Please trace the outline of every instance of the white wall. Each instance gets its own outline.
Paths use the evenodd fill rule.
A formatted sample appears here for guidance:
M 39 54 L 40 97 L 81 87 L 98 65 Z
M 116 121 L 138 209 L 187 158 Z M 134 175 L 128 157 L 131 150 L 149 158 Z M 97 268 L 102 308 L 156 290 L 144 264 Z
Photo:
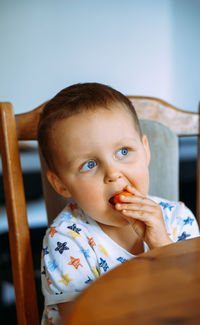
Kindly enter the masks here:
M 171 0 L 172 26 L 172 55 L 173 53 L 172 67 L 171 98 L 172 102 L 176 102 L 181 105 L 186 109 L 193 108 L 197 110 L 200 99 L 200 0 Z
M 96 81 L 108 84 L 127 94 L 157 96 L 185 109 L 195 110 L 200 99 L 199 74 L 200 65 L 198 55 L 200 48 L 198 31 L 200 30 L 200 1 L 196 0 L 75 0 L 17 0 L 0 0 L 0 101 L 8 100 L 13 103 L 16 112 L 22 112 L 34 107 L 55 95 L 57 91 L 69 85 L 77 82 Z

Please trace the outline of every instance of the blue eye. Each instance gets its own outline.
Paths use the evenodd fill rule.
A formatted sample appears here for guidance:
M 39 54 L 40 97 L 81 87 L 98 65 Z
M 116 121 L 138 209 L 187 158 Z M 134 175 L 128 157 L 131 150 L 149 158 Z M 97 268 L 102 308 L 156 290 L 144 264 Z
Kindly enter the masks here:
M 88 161 L 82 166 L 81 171 L 87 171 L 92 169 L 96 166 L 96 162 L 94 160 L 90 160 Z
M 117 154 L 120 158 L 128 155 L 129 150 L 126 148 L 121 148 L 117 153 Z

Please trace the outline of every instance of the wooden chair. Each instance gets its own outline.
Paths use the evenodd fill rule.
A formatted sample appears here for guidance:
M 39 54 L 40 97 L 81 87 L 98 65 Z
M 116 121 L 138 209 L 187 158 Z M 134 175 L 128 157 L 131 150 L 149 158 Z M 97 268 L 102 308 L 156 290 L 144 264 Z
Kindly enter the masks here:
M 38 309 L 31 249 L 29 227 L 28 227 L 26 206 L 18 142 L 20 140 L 37 140 L 37 127 L 40 115 L 46 103 L 31 111 L 23 114 L 14 115 L 13 109 L 11 103 L 0 103 L 0 149 L 1 153 L 4 185 L 9 232 L 11 258 L 13 277 L 15 290 L 18 325 L 36 325 L 40 323 Z M 164 140 L 166 136 L 166 130 L 174 140 L 174 136 L 185 136 L 198 135 L 198 155 L 197 159 L 198 163 L 197 198 L 197 217 L 200 218 L 200 166 L 199 113 L 193 113 L 184 111 L 174 107 L 166 102 L 156 98 L 146 97 L 129 96 L 135 107 L 140 119 L 145 120 L 150 120 L 153 122 L 142 122 L 143 131 L 151 138 L 150 132 L 156 129 L 158 132 L 162 126 L 164 129 Z M 41 156 L 42 173 L 44 194 L 49 222 L 53 219 L 66 203 L 63 199 L 59 197 L 50 187 L 45 178 L 45 164 Z M 157 161 L 154 161 L 150 171 L 150 183 L 152 178 L 158 176 L 159 182 L 154 182 L 155 187 L 150 189 L 151 194 L 160 195 L 156 188 L 166 187 L 166 185 L 160 186 L 160 177 L 162 177 L 154 165 Z M 153 135 L 153 140 L 152 142 L 150 138 L 150 146 L 154 153 L 159 153 L 158 145 L 161 143 L 156 143 L 155 148 L 153 142 L 160 139 L 160 133 Z M 177 163 L 173 175 L 178 181 L 178 176 L 174 176 L 178 172 Z M 172 195 L 174 198 L 174 194 L 168 193 L 166 197 Z M 163 171 L 165 177 L 166 169 L 164 166 Z M 175 163 L 170 159 L 172 167 Z M 168 170 L 172 173 L 173 168 Z M 172 158 L 169 153 L 167 154 Z M 161 159 L 162 157 L 156 159 Z

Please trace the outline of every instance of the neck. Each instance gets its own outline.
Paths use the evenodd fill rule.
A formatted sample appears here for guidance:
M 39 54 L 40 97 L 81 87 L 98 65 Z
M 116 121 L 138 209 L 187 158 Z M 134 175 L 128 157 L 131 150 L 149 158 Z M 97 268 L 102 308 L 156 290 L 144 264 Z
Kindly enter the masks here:
M 130 224 L 121 228 L 116 227 L 102 224 L 98 224 L 104 232 L 114 241 L 130 253 L 134 255 L 137 255 L 144 252 L 144 248 L 143 241 L 138 236 Z

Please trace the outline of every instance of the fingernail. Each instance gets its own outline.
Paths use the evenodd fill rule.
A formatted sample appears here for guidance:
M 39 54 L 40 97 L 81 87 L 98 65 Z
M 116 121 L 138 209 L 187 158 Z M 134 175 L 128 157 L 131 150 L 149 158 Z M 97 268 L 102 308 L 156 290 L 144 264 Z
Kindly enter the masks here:
M 121 208 L 121 204 L 119 203 L 118 203 L 114 206 L 117 208 Z

